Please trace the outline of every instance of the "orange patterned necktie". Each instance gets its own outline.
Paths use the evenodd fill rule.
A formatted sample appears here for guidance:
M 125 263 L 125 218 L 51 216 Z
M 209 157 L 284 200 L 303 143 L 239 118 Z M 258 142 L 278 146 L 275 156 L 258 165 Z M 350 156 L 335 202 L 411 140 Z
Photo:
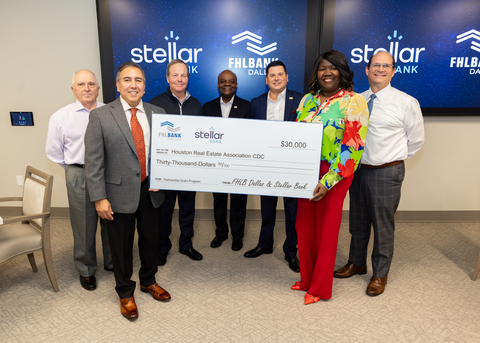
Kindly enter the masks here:
M 145 144 L 143 131 L 141 126 L 137 118 L 136 114 L 138 109 L 136 108 L 131 108 L 131 129 L 133 138 L 136 148 L 141 168 L 141 182 L 145 181 L 146 175 L 146 163 Z

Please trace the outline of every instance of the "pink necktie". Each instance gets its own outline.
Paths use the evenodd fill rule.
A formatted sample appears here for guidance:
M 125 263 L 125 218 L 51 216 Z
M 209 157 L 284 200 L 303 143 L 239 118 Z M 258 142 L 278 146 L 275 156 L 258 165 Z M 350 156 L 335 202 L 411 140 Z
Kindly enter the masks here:
M 146 163 L 145 144 L 143 131 L 141 126 L 137 118 L 136 114 L 138 109 L 136 108 L 131 108 L 131 129 L 133 138 L 136 148 L 141 168 L 141 182 L 145 181 L 146 175 Z

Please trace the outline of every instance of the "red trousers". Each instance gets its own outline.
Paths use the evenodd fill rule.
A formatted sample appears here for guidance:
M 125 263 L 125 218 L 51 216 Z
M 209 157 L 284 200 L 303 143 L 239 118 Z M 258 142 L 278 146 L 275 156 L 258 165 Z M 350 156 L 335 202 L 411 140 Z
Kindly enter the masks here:
M 324 198 L 319 201 L 310 201 L 307 199 L 298 199 L 296 223 L 301 280 L 300 288 L 308 293 L 326 300 L 331 298 L 332 294 L 332 288 L 334 267 L 337 249 L 338 235 L 341 223 L 344 199 L 353 179 L 353 175 L 342 180 L 329 190 Z M 320 179 L 329 169 L 331 164 L 322 160 L 320 168 Z

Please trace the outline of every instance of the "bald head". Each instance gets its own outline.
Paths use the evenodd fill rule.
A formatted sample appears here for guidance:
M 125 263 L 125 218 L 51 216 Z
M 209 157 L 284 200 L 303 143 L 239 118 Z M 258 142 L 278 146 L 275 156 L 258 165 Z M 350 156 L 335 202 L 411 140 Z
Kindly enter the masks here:
M 76 98 L 83 106 L 89 110 L 96 108 L 96 100 L 99 94 L 99 86 L 98 81 L 94 73 L 88 70 L 83 69 L 78 71 L 74 73 L 72 80 L 72 89 L 73 93 Z
M 374 55 L 370 60 L 366 68 L 366 72 L 371 90 L 375 93 L 381 90 L 386 87 L 390 84 L 391 80 L 395 73 L 395 63 L 394 59 L 390 53 L 382 51 Z
M 225 70 L 220 73 L 218 77 L 218 81 L 217 85 L 223 101 L 225 102 L 229 102 L 235 94 L 237 87 L 237 79 L 236 74 L 229 70 Z

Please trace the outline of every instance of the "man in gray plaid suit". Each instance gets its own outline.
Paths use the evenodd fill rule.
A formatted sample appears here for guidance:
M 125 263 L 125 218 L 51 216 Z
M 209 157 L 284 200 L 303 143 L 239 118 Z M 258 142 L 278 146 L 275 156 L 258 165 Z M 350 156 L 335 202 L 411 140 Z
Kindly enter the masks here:
M 395 222 L 394 218 L 400 199 L 401 187 L 405 172 L 404 161 L 420 150 L 424 141 L 424 132 L 423 119 L 419 103 L 416 99 L 392 87 L 390 82 L 395 73 L 395 59 L 387 52 L 382 51 L 374 55 L 370 60 L 366 68 L 370 89 L 362 94 L 368 102 L 370 117 L 364 152 L 360 167 L 357 171 L 350 189 L 350 213 L 349 224 L 351 236 L 351 242 L 348 264 L 334 272 L 335 278 L 347 278 L 357 274 L 366 274 L 367 270 L 366 264 L 367 250 L 372 224 L 374 233 L 374 246 L 372 254 L 372 263 L 373 275 L 365 293 L 371 296 L 376 296 L 384 292 L 393 255 Z

